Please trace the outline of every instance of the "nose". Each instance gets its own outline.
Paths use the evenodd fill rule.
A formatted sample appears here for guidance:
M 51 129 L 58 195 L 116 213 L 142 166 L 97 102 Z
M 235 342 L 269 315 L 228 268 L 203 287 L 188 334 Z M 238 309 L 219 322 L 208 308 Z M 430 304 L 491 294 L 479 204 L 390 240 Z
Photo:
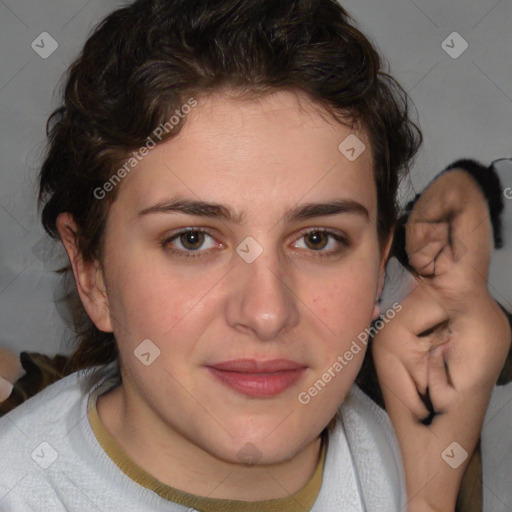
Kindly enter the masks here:
M 262 341 L 268 341 L 275 340 L 298 324 L 299 316 L 297 290 L 293 290 L 293 285 L 286 280 L 277 258 L 269 255 L 262 255 L 255 261 L 249 264 L 241 260 L 236 263 L 238 267 L 232 277 L 235 283 L 226 303 L 226 313 L 227 323 L 233 328 L 244 334 L 249 334 Z

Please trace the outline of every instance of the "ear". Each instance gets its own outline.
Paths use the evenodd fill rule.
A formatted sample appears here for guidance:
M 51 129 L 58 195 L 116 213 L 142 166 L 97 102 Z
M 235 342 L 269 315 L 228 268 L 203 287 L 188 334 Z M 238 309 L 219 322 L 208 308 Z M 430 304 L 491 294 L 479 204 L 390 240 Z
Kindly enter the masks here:
M 386 268 L 389 258 L 394 236 L 394 231 L 388 237 L 386 241 L 381 244 L 381 258 L 379 266 L 379 270 L 377 287 L 376 294 L 376 299 L 372 316 L 372 320 L 375 320 L 381 315 L 380 304 L 378 301 L 382 295 L 386 274 Z
M 104 278 L 103 271 L 100 264 L 97 260 L 91 261 L 84 261 L 78 246 L 78 229 L 71 214 L 66 212 L 59 215 L 56 223 L 59 234 L 68 255 L 81 301 L 88 315 L 99 330 L 106 332 L 113 332 L 109 307 Z

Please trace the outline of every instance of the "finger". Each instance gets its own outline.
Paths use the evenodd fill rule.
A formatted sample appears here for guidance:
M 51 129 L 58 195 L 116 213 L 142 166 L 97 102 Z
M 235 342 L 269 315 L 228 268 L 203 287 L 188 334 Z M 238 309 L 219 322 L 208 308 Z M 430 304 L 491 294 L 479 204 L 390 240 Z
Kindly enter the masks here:
M 419 422 L 428 416 L 429 412 L 419 397 L 414 379 L 396 356 L 386 350 L 378 350 L 374 351 L 375 363 L 380 385 L 383 393 L 387 408 L 391 407 L 394 411 L 407 409 Z
M 0 402 L 2 402 L 6 400 L 11 395 L 13 388 L 13 384 L 8 381 L 2 377 L 0 375 Z
M 442 336 L 448 329 L 447 325 L 449 321 L 448 313 L 434 293 L 427 286 L 417 286 L 402 303 L 403 308 L 396 323 L 390 325 L 388 330 L 378 334 L 374 342 L 383 342 L 385 347 L 400 361 L 414 381 L 419 394 L 425 394 L 429 381 L 429 375 L 428 371 L 431 347 L 446 341 L 446 336 Z
M 429 364 L 428 368 L 430 397 L 433 405 L 436 412 L 445 412 L 453 403 L 456 393 L 450 378 L 448 366 L 445 358 L 445 354 L 448 349 L 449 343 L 435 347 L 430 353 Z
M 409 258 L 409 262 L 416 271 L 422 275 L 430 275 L 434 273 L 435 267 L 435 262 L 440 253 L 447 249 L 450 244 L 450 236 L 448 223 L 437 223 L 433 224 L 422 222 L 408 223 L 406 230 L 406 250 Z
M 415 337 L 413 334 L 402 329 L 398 329 L 386 339 L 380 333 L 374 338 L 373 343 L 374 352 L 380 350 L 388 352 L 393 356 L 397 364 L 397 368 L 402 367 L 406 370 L 407 374 L 411 379 L 407 381 L 412 382 L 419 394 L 425 394 L 428 386 L 428 374 L 429 352 L 431 346 L 431 342 L 429 338 L 424 339 Z M 389 378 L 392 378 L 393 373 L 390 373 Z
M 410 218 L 405 226 L 406 234 L 406 245 L 408 252 L 413 253 L 423 248 L 429 241 L 447 239 L 447 234 L 442 226 L 447 224 L 445 223 L 434 223 L 419 219 L 414 220 Z
M 413 347 L 408 350 L 409 354 L 400 355 L 402 363 L 414 382 L 418 393 L 422 395 L 426 393 L 429 382 L 428 363 L 429 360 L 428 353 L 429 346 L 425 348 L 425 346 L 428 342 L 421 340 Z
M 457 192 L 452 196 L 448 190 L 440 194 L 428 195 L 426 204 L 420 199 L 413 209 L 408 221 L 410 233 L 406 230 L 406 239 L 410 238 L 410 244 L 407 248 L 408 254 L 412 254 L 423 248 L 429 240 L 437 240 L 436 233 L 429 233 L 427 225 L 438 226 L 435 231 L 439 230 L 439 235 L 444 236 L 442 229 L 446 232 L 446 246 L 442 253 L 444 260 L 443 266 L 449 269 L 454 263 L 465 266 L 469 269 L 476 268 L 482 273 L 487 268 L 492 246 L 492 228 L 487 204 L 485 198 L 471 198 L 462 203 L 457 200 Z M 441 267 L 436 263 L 436 272 Z
M 425 277 L 434 275 L 436 271 L 436 260 L 443 247 L 439 242 L 431 243 L 427 245 L 413 254 L 409 255 L 409 263 L 420 275 Z

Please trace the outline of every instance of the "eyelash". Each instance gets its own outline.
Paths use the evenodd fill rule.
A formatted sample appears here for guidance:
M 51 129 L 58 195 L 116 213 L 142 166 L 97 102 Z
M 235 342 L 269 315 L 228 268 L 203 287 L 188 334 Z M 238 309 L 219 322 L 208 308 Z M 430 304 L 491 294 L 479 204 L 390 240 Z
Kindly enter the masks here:
M 322 258 L 329 258 L 337 255 L 345 249 L 350 247 L 351 243 L 348 237 L 324 228 L 308 228 L 307 230 L 301 231 L 298 240 L 311 233 L 323 233 L 340 244 L 342 246 L 330 251 L 318 250 L 320 251 L 309 250 L 309 252 L 315 253 L 315 257 Z M 161 243 L 162 248 L 174 255 L 185 258 L 201 258 L 206 251 L 201 249 L 193 250 L 170 249 L 168 245 L 188 232 L 198 233 L 202 233 L 212 238 L 214 238 L 207 230 L 200 228 L 190 228 L 188 229 L 182 230 L 163 240 Z

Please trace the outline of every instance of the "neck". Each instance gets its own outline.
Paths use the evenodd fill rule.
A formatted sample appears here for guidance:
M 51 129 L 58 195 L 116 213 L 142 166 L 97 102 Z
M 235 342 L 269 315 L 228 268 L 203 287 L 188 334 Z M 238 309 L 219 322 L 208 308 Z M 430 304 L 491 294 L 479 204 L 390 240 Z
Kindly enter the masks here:
M 313 474 L 319 459 L 322 438 L 317 437 L 287 460 L 274 464 L 257 464 L 250 466 L 221 459 L 201 448 L 191 440 L 166 423 L 139 397 L 127 387 L 125 379 L 123 384 L 100 397 L 97 402 L 98 416 L 105 427 L 127 455 L 148 473 L 165 484 L 187 493 L 212 498 L 251 501 L 256 501 L 281 498 L 294 494 L 307 484 Z

